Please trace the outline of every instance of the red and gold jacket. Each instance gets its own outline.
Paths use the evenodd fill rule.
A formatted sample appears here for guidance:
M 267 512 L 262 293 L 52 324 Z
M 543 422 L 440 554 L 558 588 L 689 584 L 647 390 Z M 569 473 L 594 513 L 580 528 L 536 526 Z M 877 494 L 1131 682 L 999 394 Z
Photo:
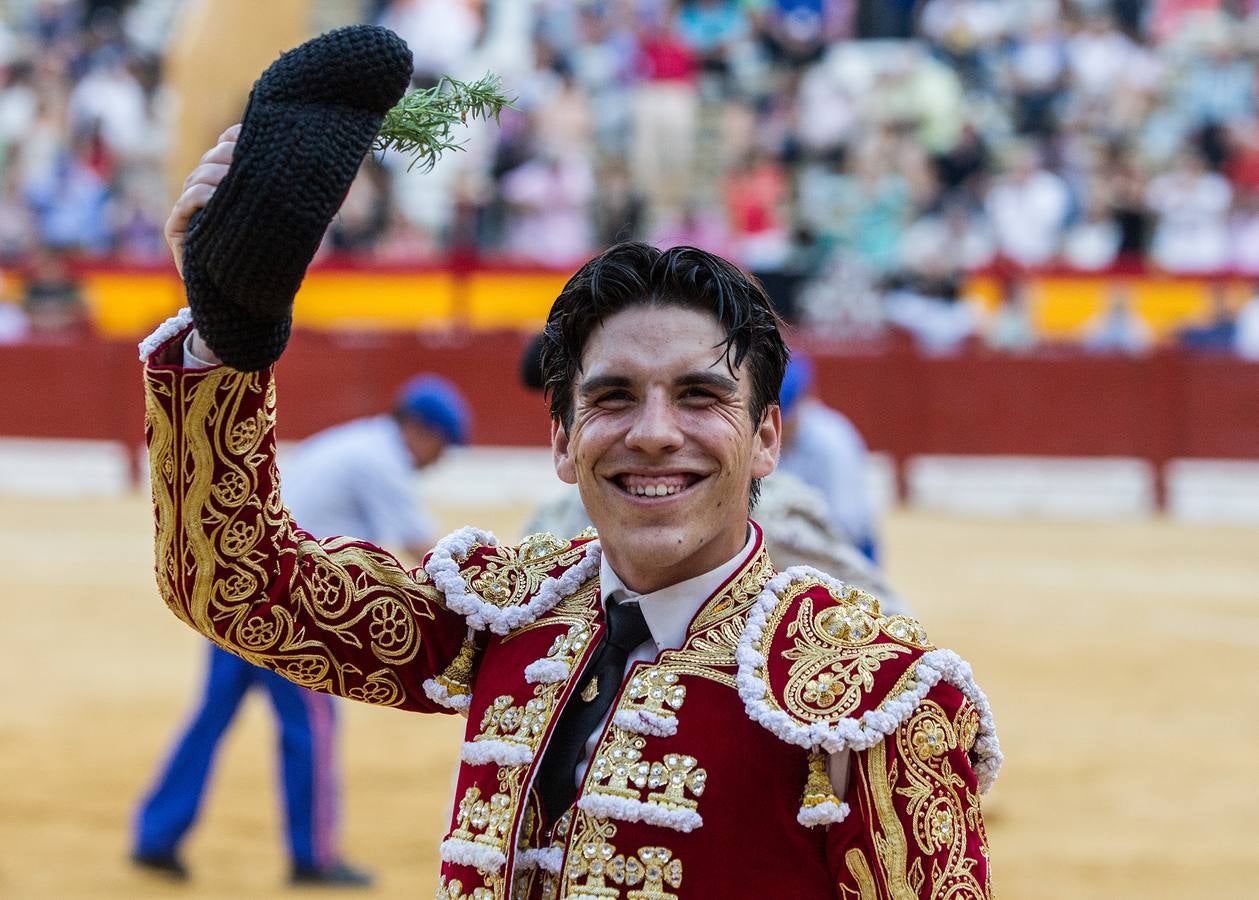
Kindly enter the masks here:
M 600 550 L 597 538 L 533 535 L 518 546 L 501 546 L 487 533 L 465 528 L 440 542 L 419 568 L 409 571 L 386 551 L 348 537 L 318 541 L 294 524 L 281 502 L 274 449 L 275 395 L 272 373 L 180 368 L 181 322 L 150 341 L 146 371 L 146 417 L 156 521 L 156 571 L 161 594 L 173 612 L 216 644 L 309 688 L 367 702 L 423 712 L 462 712 L 468 720 L 451 829 L 442 844 L 439 898 L 628 898 L 969 898 L 990 896 L 988 852 L 978 795 L 992 783 L 1001 759 L 988 704 L 961 659 L 932 645 L 913 618 L 881 615 L 876 599 L 809 569 L 777 573 L 760 541 L 744 563 L 704 604 L 690 624 L 684 646 L 630 668 L 573 806 L 557 823 L 548 822 L 532 784 L 552 730 L 605 626 L 598 582 Z M 829 754 L 851 754 L 845 797 L 834 797 L 826 766 Z

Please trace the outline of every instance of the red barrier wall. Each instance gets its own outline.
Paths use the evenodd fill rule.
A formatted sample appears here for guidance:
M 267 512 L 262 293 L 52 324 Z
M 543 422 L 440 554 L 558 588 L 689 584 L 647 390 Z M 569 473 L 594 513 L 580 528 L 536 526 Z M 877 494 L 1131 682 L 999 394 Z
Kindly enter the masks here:
M 1095 357 L 1059 350 L 1019 358 L 982 353 L 951 358 L 926 358 L 902 346 L 860 351 L 813 344 L 820 396 L 852 417 L 872 447 L 901 460 L 922 453 L 1145 457 L 1158 466 L 1176 457 L 1259 458 L 1259 364 L 1167 351 L 1139 359 Z M 385 409 L 396 386 L 415 371 L 428 370 L 448 376 L 468 393 L 475 415 L 474 442 L 495 445 L 541 445 L 547 442 L 548 418 L 542 398 L 519 387 L 518 366 L 526 335 L 480 332 L 457 334 L 296 335 L 278 370 L 281 439 L 298 439 L 335 422 Z M 140 371 L 133 343 L 97 340 L 70 344 L 30 344 L 0 347 L 0 435 L 112 439 L 135 444 L 143 440 Z

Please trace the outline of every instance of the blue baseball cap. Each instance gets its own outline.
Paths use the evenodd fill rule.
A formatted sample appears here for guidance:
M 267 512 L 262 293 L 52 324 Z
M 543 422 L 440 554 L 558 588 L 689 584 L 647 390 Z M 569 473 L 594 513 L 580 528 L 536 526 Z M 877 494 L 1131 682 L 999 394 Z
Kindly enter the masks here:
M 792 353 L 786 369 L 779 397 L 779 404 L 783 415 L 788 415 L 812 385 L 814 376 L 814 367 L 810 357 L 797 351 Z
M 450 444 L 461 445 L 467 442 L 471 416 L 467 403 L 463 395 L 453 383 L 439 375 L 423 374 L 409 379 L 398 391 L 396 405 L 398 411 L 438 433 Z

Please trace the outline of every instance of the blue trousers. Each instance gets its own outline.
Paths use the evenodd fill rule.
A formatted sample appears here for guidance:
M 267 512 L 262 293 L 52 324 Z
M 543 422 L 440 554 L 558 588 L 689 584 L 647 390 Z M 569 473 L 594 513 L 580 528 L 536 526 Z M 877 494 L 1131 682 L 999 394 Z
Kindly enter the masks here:
M 220 739 L 233 719 L 249 687 L 256 685 L 266 689 L 279 722 L 279 744 L 290 855 L 295 865 L 324 867 L 337 862 L 337 799 L 333 754 L 334 723 L 332 698 L 297 686 L 268 670 L 256 667 L 211 644 L 206 682 L 202 699 L 176 743 L 157 782 L 142 803 L 135 822 L 134 847 L 137 854 L 173 853 L 196 819 Z

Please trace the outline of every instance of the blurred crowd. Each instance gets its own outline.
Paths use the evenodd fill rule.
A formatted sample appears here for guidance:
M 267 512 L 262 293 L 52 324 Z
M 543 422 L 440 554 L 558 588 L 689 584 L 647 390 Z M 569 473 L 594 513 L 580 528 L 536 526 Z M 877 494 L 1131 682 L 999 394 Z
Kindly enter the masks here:
M 809 328 L 853 337 L 903 328 L 930 349 L 946 350 L 983 332 L 994 346 L 1015 350 L 1029 338 L 1019 273 L 1047 269 L 1259 274 L 1259 120 L 1256 115 L 1259 0 L 360 0 L 341 0 L 341 15 L 388 24 L 415 52 L 417 85 L 497 71 L 517 101 L 498 127 L 473 123 L 465 150 L 426 175 L 408 174 L 405 158 L 374 158 L 365 166 L 327 240 L 327 250 L 388 262 L 492 259 L 566 268 L 616 239 L 696 244 L 730 257 L 760 276 L 785 315 Z M 0 268 L 18 263 L 57 286 L 68 252 L 143 261 L 162 259 L 161 224 L 169 204 L 162 180 L 168 125 L 161 58 L 179 0 L 0 0 Z M 964 295 L 968 270 L 998 271 L 1009 286 L 999 313 L 983 321 Z M 1126 319 L 1140 332 L 1130 301 L 1119 290 L 1093 328 L 1097 344 L 1142 344 L 1138 338 L 1110 339 Z M 1236 305 L 1221 301 L 1217 311 L 1237 334 Z

